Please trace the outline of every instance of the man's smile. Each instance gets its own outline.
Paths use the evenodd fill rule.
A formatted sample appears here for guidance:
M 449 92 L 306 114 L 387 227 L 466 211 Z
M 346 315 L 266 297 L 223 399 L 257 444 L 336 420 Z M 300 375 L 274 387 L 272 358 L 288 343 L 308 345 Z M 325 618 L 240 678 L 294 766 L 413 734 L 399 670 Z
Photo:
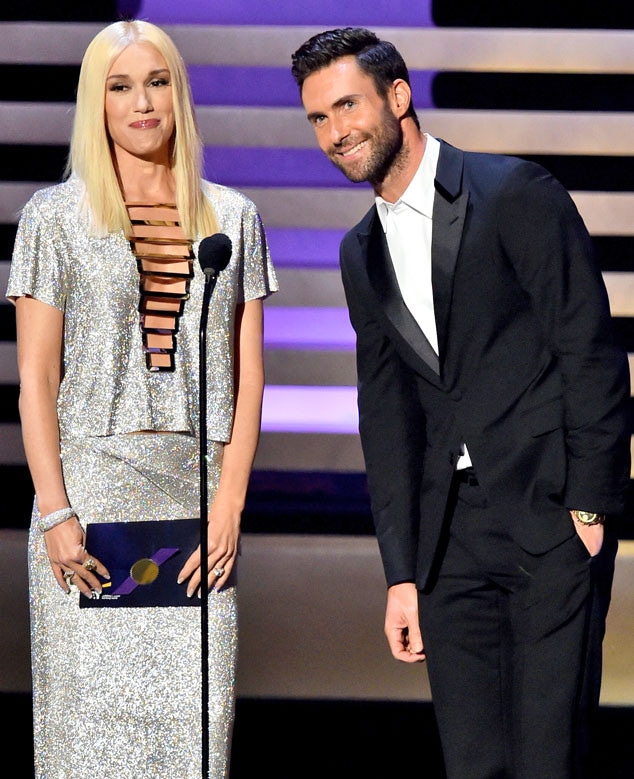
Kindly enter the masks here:
M 339 156 L 346 157 L 352 156 L 356 153 L 367 144 L 367 140 L 364 140 L 351 148 L 347 150 L 342 152 L 338 151 L 337 153 Z

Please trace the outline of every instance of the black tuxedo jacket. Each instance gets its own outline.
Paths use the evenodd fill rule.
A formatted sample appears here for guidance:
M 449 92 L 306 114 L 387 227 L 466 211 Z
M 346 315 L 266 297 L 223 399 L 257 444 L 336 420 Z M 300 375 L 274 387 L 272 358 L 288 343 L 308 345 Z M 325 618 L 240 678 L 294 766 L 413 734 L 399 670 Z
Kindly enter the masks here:
M 516 541 L 530 553 L 545 552 L 575 532 L 568 508 L 617 514 L 623 512 L 630 473 L 629 371 L 626 352 L 615 342 L 606 290 L 594 258 L 592 242 L 570 196 L 556 179 L 540 166 L 513 157 L 464 152 L 442 142 L 435 183 L 432 243 L 432 280 L 439 345 L 438 359 L 402 300 L 375 206 L 343 239 L 340 251 L 341 271 L 351 322 L 356 333 L 360 433 L 376 530 L 388 585 L 411 580 L 424 589 L 434 560 L 460 443 L 465 441 L 489 506 L 499 509 Z

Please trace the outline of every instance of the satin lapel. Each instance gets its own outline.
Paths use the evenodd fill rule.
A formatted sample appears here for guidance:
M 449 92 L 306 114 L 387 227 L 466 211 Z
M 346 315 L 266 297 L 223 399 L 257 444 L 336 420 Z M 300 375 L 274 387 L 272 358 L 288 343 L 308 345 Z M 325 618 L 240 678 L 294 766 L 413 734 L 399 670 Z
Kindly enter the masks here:
M 434 301 L 434 308 L 441 363 L 446 350 L 446 346 L 455 266 L 460 246 L 469 196 L 467 191 L 461 191 L 463 154 L 458 150 L 443 144 L 441 149 L 436 180 L 436 194 L 434 199 L 432 245 L 432 282 Z
M 403 301 L 391 260 L 384 233 L 381 227 L 379 218 L 375 216 L 369 232 L 359 234 L 359 241 L 367 259 L 367 271 L 369 280 L 375 294 L 384 308 L 386 316 L 401 336 L 432 371 L 438 376 L 439 372 L 438 357 L 416 321 Z

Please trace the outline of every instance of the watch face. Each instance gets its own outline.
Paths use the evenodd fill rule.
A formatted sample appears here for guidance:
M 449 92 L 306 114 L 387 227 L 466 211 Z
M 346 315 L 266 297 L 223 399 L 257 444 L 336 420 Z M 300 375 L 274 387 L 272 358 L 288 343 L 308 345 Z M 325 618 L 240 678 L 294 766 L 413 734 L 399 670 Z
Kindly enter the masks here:
M 578 510 L 574 512 L 577 520 L 583 524 L 595 524 L 601 521 L 601 515 L 597 513 L 592 512 L 580 511 Z

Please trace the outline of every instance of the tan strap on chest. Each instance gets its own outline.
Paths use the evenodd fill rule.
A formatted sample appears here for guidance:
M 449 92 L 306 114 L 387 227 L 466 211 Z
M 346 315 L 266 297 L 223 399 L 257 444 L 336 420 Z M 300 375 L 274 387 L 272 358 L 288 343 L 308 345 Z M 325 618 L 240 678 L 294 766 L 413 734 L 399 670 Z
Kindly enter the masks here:
M 152 205 L 137 203 L 126 204 L 132 227 L 132 234 L 129 238 L 132 251 L 135 255 L 140 276 L 140 323 L 147 369 L 151 371 L 174 371 L 174 356 L 177 346 L 176 336 L 186 300 L 189 296 L 190 281 L 193 276 L 193 260 L 192 241 L 185 236 L 181 227 L 178 212 L 175 205 L 166 204 Z

